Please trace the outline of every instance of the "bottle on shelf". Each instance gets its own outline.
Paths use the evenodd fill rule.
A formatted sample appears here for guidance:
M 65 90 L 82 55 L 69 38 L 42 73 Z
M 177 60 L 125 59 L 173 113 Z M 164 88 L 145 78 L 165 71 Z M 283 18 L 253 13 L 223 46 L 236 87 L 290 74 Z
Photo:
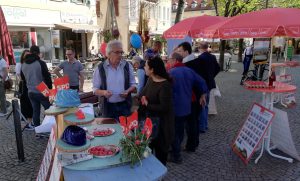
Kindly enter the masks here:
M 274 85 L 275 80 L 276 82 L 276 76 L 275 71 L 272 67 L 271 71 L 272 71 L 270 76 L 269 77 L 269 81 L 268 79 L 269 83 L 269 87 L 273 87 Z

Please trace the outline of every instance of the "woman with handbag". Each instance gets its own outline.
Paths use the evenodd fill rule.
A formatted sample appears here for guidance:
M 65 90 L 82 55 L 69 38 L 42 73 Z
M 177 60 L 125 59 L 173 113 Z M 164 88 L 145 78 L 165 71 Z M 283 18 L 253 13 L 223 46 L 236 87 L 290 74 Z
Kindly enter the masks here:
M 174 137 L 174 116 L 172 96 L 172 86 L 171 79 L 165 68 L 164 64 L 161 58 L 156 57 L 147 61 L 145 67 L 145 73 L 149 78 L 144 88 L 139 95 L 141 102 L 139 109 L 139 115 L 144 118 L 146 117 L 150 117 L 153 123 L 152 140 L 150 144 L 150 148 L 154 151 L 156 157 L 165 165 L 166 165 L 168 154 L 168 152 Z
M 20 102 L 21 112 L 22 114 L 27 120 L 30 124 L 26 125 L 25 128 L 25 129 L 30 130 L 34 130 L 34 127 L 32 123 L 33 109 L 30 101 L 28 95 L 28 89 L 26 84 L 26 80 L 25 79 L 21 79 L 21 80 L 19 83 L 19 88 Z M 21 66 L 25 61 L 26 55 L 30 54 L 29 50 L 24 50 L 21 55 Z M 21 71 L 21 68 L 20 69 Z M 19 74 L 20 76 L 20 73 Z

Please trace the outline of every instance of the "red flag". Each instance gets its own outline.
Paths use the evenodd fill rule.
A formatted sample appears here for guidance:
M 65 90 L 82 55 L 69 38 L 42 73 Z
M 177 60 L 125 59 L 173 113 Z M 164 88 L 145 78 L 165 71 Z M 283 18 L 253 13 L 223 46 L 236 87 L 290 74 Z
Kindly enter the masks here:
M 122 130 L 125 136 L 126 135 L 128 134 L 128 130 L 126 121 L 126 117 L 125 116 L 121 116 L 119 117 L 121 128 L 122 126 Z
M 134 112 L 128 117 L 127 118 L 127 126 L 129 130 L 130 130 L 134 129 L 138 127 L 138 114 L 136 110 L 135 112 Z
M 45 83 L 43 82 L 40 83 L 40 84 L 35 87 L 46 97 L 50 96 L 49 95 L 49 89 Z
M 65 89 L 69 89 L 69 78 L 68 76 L 64 76 L 59 78 L 54 79 L 54 84 L 56 89 L 59 90 Z
M 144 130 L 143 130 L 146 135 L 147 139 L 151 136 L 152 132 L 152 126 L 153 128 L 152 122 L 150 118 L 146 118 L 146 120 L 144 126 Z

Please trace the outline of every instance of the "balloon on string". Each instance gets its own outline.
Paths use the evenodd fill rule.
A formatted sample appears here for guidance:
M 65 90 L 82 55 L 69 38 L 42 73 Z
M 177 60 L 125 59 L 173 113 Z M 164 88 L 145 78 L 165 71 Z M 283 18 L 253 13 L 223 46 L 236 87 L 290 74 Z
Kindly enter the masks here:
M 132 34 L 130 38 L 130 42 L 133 48 L 138 48 L 136 49 L 141 48 L 142 44 L 142 40 L 140 36 L 141 35 L 139 35 L 135 33 L 136 34 Z
M 102 55 L 106 56 L 106 51 L 107 43 L 103 42 L 105 43 L 102 43 L 100 47 L 100 51 Z

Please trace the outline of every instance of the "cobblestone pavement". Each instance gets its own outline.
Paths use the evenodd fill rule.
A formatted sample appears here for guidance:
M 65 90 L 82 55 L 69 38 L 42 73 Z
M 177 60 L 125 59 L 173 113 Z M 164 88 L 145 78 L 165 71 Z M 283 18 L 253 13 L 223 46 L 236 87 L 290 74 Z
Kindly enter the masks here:
M 211 180 L 300 180 L 300 163 L 297 161 L 291 163 L 272 157 L 265 153 L 257 164 L 254 163 L 254 159 L 251 159 L 248 165 L 244 165 L 238 156 L 232 152 L 230 146 L 240 127 L 243 123 L 250 108 L 253 102 L 259 102 L 261 99 L 261 94 L 245 90 L 239 83 L 241 75 L 242 63 L 233 63 L 231 72 L 221 72 L 217 77 L 217 83 L 221 91 L 222 97 L 217 99 L 217 108 L 218 114 L 209 117 L 209 132 L 200 135 L 200 143 L 199 147 L 195 153 L 183 153 L 184 162 L 179 165 L 168 162 L 168 172 L 164 180 L 171 181 L 181 181 L 186 180 L 190 181 Z M 25 162 L 19 162 L 17 158 L 17 152 L 12 115 L 8 121 L 2 117 L 0 119 L 0 181 L 13 180 L 24 181 L 35 180 L 45 149 L 47 142 L 47 138 L 36 138 L 33 131 L 23 131 L 23 137 L 25 156 Z M 300 124 L 298 116 L 300 112 L 299 106 L 292 109 L 285 109 L 280 106 L 276 106 L 288 112 L 290 126 L 292 134 L 297 150 L 300 151 Z M 300 88 L 300 68 L 288 69 L 292 74 L 296 85 Z M 300 101 L 299 90 L 297 92 L 297 100 Z M 279 151 L 274 151 L 278 153 L 285 155 Z M 256 158 L 255 154 L 252 158 Z

